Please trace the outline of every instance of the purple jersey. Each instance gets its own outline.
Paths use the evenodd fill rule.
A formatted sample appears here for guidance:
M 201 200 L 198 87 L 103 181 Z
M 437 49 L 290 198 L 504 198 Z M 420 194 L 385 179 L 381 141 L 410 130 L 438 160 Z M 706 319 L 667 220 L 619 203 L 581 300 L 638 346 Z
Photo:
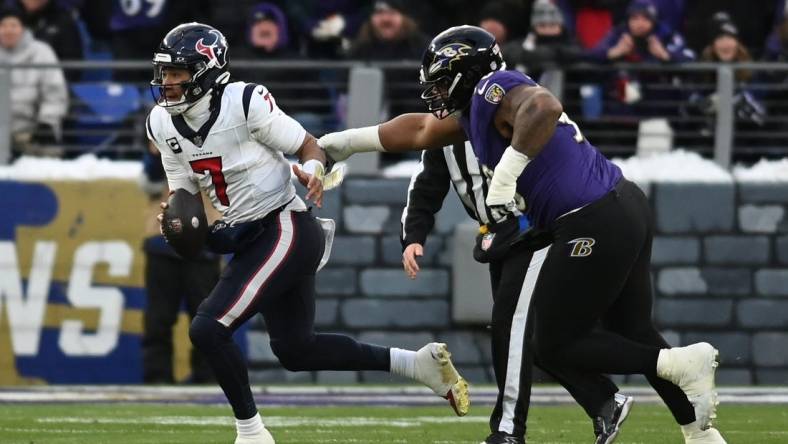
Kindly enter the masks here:
M 606 158 L 583 137 L 576 125 L 564 114 L 560 119 L 553 135 L 544 147 L 541 153 L 530 162 L 517 181 L 517 192 L 526 199 L 528 215 L 534 225 L 541 228 L 547 228 L 551 222 L 566 213 L 595 201 L 611 191 L 623 176 L 620 169 Z M 511 140 L 501 136 L 494 126 L 495 114 L 506 93 L 519 85 L 538 86 L 531 78 L 517 71 L 495 71 L 481 79 L 476 88 L 469 109 L 460 117 L 460 122 L 481 164 L 492 170 L 500 160 L 505 149 L 511 144 Z
M 110 29 L 113 31 L 124 31 L 126 30 L 158 26 L 162 23 L 168 4 L 168 0 L 152 0 L 147 1 L 137 0 L 133 1 L 115 0 L 115 2 L 110 20 Z

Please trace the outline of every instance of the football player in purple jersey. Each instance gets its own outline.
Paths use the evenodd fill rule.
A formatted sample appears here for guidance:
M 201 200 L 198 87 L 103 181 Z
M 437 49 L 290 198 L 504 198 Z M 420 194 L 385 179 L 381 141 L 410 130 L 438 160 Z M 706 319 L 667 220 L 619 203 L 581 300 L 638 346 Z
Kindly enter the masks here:
M 542 262 L 528 272 L 534 280 L 520 294 L 532 302 L 533 335 L 520 342 L 531 348 L 537 363 L 550 373 L 584 372 L 590 375 L 617 374 L 644 374 L 681 426 L 687 443 L 725 443 L 718 431 L 711 426 L 718 402 L 713 380 L 719 352 L 707 342 L 671 349 L 650 320 L 653 300 L 650 277 L 650 256 L 654 228 L 648 200 L 639 188 L 629 180 L 585 138 L 576 124 L 564 113 L 560 101 L 521 72 L 506 70 L 494 36 L 475 26 L 457 26 L 436 35 L 425 52 L 419 75 L 425 89 L 421 96 L 430 112 L 404 114 L 379 125 L 327 134 L 318 141 L 331 157 L 340 161 L 357 152 L 398 152 L 439 148 L 470 139 L 477 158 L 491 178 L 486 202 L 498 222 L 524 214 L 532 226 L 549 232 L 553 241 Z M 525 419 L 517 414 L 519 406 L 496 409 L 486 444 L 524 442 L 525 424 L 514 424 Z M 617 423 L 612 419 L 595 428 L 598 443 L 611 443 L 617 432 Z M 510 377 L 502 394 L 507 400 Z M 605 384 L 615 393 L 615 386 L 608 380 Z

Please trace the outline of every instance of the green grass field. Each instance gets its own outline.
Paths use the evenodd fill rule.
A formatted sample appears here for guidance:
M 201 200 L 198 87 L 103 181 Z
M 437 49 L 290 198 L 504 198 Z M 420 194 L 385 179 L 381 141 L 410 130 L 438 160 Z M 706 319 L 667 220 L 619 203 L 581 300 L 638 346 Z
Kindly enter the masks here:
M 233 443 L 234 429 L 228 407 L 178 404 L 134 404 L 109 403 L 101 404 L 0 404 L 0 444 L 65 444 L 218 443 Z M 361 443 L 387 444 L 392 443 L 446 444 L 450 443 L 477 444 L 486 436 L 488 407 L 476 407 L 468 417 L 460 419 L 451 416 L 446 408 L 312 407 L 301 408 L 290 407 L 264 409 L 262 413 L 278 444 Z M 783 405 L 723 405 L 720 410 L 719 427 L 730 443 L 747 444 L 775 444 L 788 442 L 788 409 Z M 529 423 L 528 444 L 593 443 L 590 423 L 579 408 L 574 406 L 532 406 Z M 680 432 L 664 407 L 650 404 L 636 404 L 617 443 L 642 444 L 683 443 Z

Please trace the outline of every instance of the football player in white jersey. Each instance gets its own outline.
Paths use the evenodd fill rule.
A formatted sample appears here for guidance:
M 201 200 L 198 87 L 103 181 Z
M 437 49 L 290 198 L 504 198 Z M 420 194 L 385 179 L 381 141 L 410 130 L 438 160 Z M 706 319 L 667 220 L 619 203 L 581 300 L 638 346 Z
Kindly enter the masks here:
M 285 368 L 292 371 L 342 370 L 378 370 L 413 378 L 449 400 L 457 415 L 465 415 L 469 406 L 467 385 L 454 368 L 445 344 L 431 343 L 416 352 L 361 343 L 348 336 L 313 332 L 315 309 L 315 274 L 324 255 L 325 243 L 322 227 L 296 194 L 285 154 L 297 156 L 303 166 L 293 168 L 300 182 L 308 188 L 307 196 L 320 206 L 325 156 L 312 135 L 279 109 L 271 93 L 264 86 L 229 81 L 227 42 L 219 31 L 204 24 L 190 23 L 177 26 L 165 36 L 153 57 L 154 78 L 150 85 L 157 103 L 146 121 L 148 137 L 159 148 L 171 191 L 182 188 L 194 194 L 203 189 L 224 218 L 213 226 L 208 236 L 208 247 L 219 253 L 234 253 L 212 294 L 201 304 L 188 332 L 194 346 L 205 355 L 235 414 L 237 430 L 236 444 L 270 444 L 275 442 L 258 413 L 249 385 L 245 360 L 231 337 L 237 327 L 257 313 L 262 313 L 271 341 L 271 348 Z

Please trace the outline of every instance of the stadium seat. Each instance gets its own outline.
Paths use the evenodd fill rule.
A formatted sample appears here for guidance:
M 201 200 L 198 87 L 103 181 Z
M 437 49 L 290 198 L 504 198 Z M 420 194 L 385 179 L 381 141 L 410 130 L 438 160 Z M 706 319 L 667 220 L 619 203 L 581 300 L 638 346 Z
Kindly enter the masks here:
M 84 57 L 85 61 L 103 61 L 110 62 L 113 58 L 108 43 L 93 39 L 87 29 L 86 25 L 81 18 L 76 21 L 81 38 Z M 83 70 L 80 77 L 81 81 L 87 82 L 108 81 L 112 79 L 112 69 L 107 67 L 106 68 L 88 69 Z
M 129 124 L 132 116 L 142 108 L 142 98 L 139 90 L 133 85 L 109 82 L 78 82 L 70 86 L 73 97 L 73 103 L 69 128 L 74 135 L 71 143 L 81 146 L 84 151 L 96 152 L 128 135 L 123 133 L 123 129 L 133 129 L 133 125 Z

